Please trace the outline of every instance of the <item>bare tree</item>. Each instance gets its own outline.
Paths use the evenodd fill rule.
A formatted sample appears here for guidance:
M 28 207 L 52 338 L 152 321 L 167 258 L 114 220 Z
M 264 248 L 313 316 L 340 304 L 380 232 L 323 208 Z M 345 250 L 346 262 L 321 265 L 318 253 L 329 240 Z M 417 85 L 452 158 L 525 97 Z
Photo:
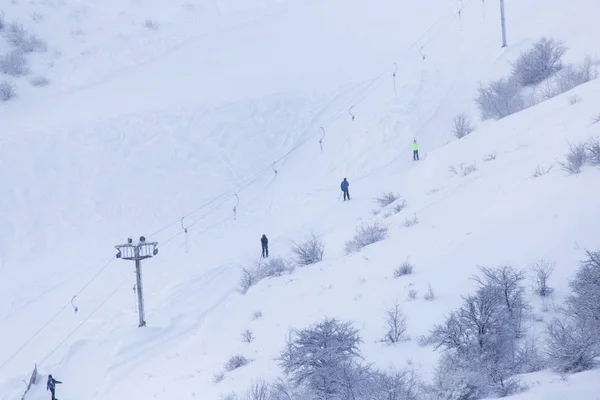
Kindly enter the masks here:
M 390 343 L 396 343 L 402 340 L 402 338 L 407 328 L 407 320 L 406 316 L 402 313 L 400 305 L 396 301 L 394 305 L 385 311 L 386 317 L 387 331 L 384 340 Z
M 469 134 L 473 132 L 474 128 L 473 127 L 469 116 L 465 113 L 461 113 L 454 117 L 453 121 L 454 125 L 453 132 L 454 136 L 460 139 Z
M 254 340 L 254 337 L 251 331 L 247 329 L 241 334 L 241 339 L 243 342 L 250 343 Z
M 517 80 L 513 78 L 507 79 L 499 79 L 491 82 L 486 85 L 481 85 L 479 89 L 475 101 L 481 113 L 481 119 L 486 120 L 491 118 L 500 119 L 525 109 L 525 103 L 523 98 L 520 93 L 521 88 Z
M 548 281 L 554 270 L 554 264 L 547 261 L 543 259 L 531 264 L 531 269 L 534 275 L 533 277 L 535 288 L 535 293 L 543 297 L 545 297 L 552 293 L 553 289 L 548 286 Z

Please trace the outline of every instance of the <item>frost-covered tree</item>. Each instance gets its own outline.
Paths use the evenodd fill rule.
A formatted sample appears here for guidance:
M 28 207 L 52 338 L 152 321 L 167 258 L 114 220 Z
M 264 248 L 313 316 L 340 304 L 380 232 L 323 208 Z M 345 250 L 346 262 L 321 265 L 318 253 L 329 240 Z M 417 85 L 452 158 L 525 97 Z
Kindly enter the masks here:
M 296 386 L 306 386 L 320 399 L 332 399 L 349 390 L 347 380 L 353 374 L 352 370 L 358 366 L 357 362 L 360 358 L 359 345 L 361 341 L 358 330 L 352 327 L 351 323 L 328 318 L 305 329 L 292 331 L 284 349 L 279 358 L 280 364 L 284 372 Z
M 518 81 L 513 77 L 508 78 L 502 78 L 480 86 L 475 102 L 481 113 L 481 119 L 486 120 L 491 118 L 500 119 L 525 109 L 525 101 L 520 93 L 521 87 Z
M 536 355 L 536 348 L 523 343 L 518 338 L 524 334 L 523 318 L 529 308 L 524 298 L 525 289 L 522 284 L 524 274 L 507 266 L 495 268 L 482 268 L 483 276 L 476 278 L 479 287 L 475 294 L 464 297 L 461 307 L 450 314 L 443 323 L 435 327 L 425 342 L 444 350 L 444 354 L 438 368 L 433 390 L 439 392 L 445 392 L 444 396 L 458 396 L 447 398 L 476 399 L 487 396 L 505 396 L 520 390 L 521 386 L 516 375 L 525 371 L 530 372 L 532 365 L 526 365 L 526 353 L 531 359 Z
M 562 310 L 564 318 L 554 320 L 548 327 L 548 339 L 545 350 L 552 367 L 556 370 L 562 372 L 576 372 L 591 369 L 596 363 L 596 358 L 600 356 L 600 338 L 598 332 L 600 332 L 600 251 L 588 252 L 586 258 L 581 264 L 574 278 L 570 283 L 572 293 L 567 297 L 565 306 Z
M 562 42 L 551 38 L 544 37 L 534 44 L 532 48 L 522 53 L 518 59 L 513 65 L 513 75 L 520 84 L 524 86 L 535 84 L 540 82 L 549 77 L 556 72 L 562 69 L 562 58 L 567 49 Z

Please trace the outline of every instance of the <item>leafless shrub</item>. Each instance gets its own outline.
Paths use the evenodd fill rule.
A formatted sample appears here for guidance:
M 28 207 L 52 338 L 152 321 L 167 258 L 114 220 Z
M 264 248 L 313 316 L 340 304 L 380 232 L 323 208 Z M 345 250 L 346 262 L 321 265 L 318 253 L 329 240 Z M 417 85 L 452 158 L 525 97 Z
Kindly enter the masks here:
M 590 138 L 586 144 L 587 154 L 587 160 L 590 165 L 596 166 L 600 165 L 600 138 Z
M 223 394 L 220 396 L 220 400 L 238 400 L 238 397 L 236 393 L 234 392 L 232 392 L 227 394 Z
M 243 342 L 250 343 L 254 340 L 254 337 L 251 331 L 247 329 L 241 334 L 241 339 Z
M 413 289 L 412 289 L 408 291 L 408 299 L 411 300 L 415 300 L 417 298 L 418 292 L 417 290 Z
M 15 97 L 16 95 L 15 88 L 13 84 L 7 81 L 0 81 L 0 101 L 7 101 Z
M 263 315 L 261 311 L 258 311 L 253 314 L 253 320 L 256 320 L 262 318 L 262 314 Z
M 397 278 L 407 275 L 412 274 L 414 267 L 414 265 L 410 263 L 407 258 L 407 260 L 405 261 L 398 267 L 394 270 L 394 277 Z
M 387 206 L 395 202 L 399 197 L 400 196 L 395 193 L 391 192 L 386 192 L 388 193 L 383 193 L 378 197 L 374 200 L 378 205 L 378 206 L 382 208 Z
M 565 160 L 559 162 L 563 170 L 571 175 L 580 173 L 582 168 L 585 164 L 587 160 L 586 143 L 579 143 L 574 145 L 569 143 L 569 152 L 565 155 Z
M 554 270 L 554 264 L 547 261 L 543 259 L 531 264 L 531 269 L 533 273 L 534 290 L 536 294 L 540 296 L 545 297 L 552 293 L 553 289 L 548 286 L 548 281 Z
M 465 113 L 461 113 L 454 117 L 453 122 L 454 123 L 453 132 L 454 136 L 460 139 L 469 134 L 473 132 L 474 128 L 473 127 L 469 116 Z
M 554 167 L 551 165 L 548 167 L 544 167 L 540 165 L 539 164 L 536 168 L 536 169 L 532 175 L 532 178 L 536 178 L 544 175 L 550 172 L 550 170 Z
M 384 341 L 391 343 L 396 343 L 401 341 L 405 332 L 407 328 L 407 318 L 402 313 L 400 305 L 396 301 L 393 306 L 385 311 L 386 319 L 387 331 L 385 335 Z
M 23 53 L 20 49 L 15 49 L 4 55 L 0 56 L 0 72 L 9 75 L 17 77 L 26 75 L 30 72 L 27 65 L 27 61 Z
M 403 221 L 403 226 L 407 228 L 417 224 L 419 223 L 419 221 L 416 215 L 414 213 L 412 218 L 406 218 L 404 222 Z
M 520 92 L 521 87 L 516 79 L 511 77 L 507 79 L 499 79 L 491 82 L 486 85 L 481 84 L 475 101 L 481 113 L 481 119 L 486 120 L 491 118 L 500 119 L 525 109 L 525 102 Z
M 600 113 L 599 113 L 593 117 L 592 120 L 594 124 L 600 122 Z
M 257 278 L 256 273 L 253 269 L 247 268 L 242 268 L 242 275 L 239 282 L 238 287 L 238 291 L 242 294 L 246 294 L 249 288 L 258 282 Z
M 424 295 L 424 299 L 427 301 L 431 301 L 435 299 L 435 295 L 431 286 L 429 284 L 427 293 Z
M 0 10 L 0 31 L 2 31 L 6 28 L 6 24 L 5 19 L 4 12 Z
M 395 214 L 400 213 L 403 209 L 407 207 L 407 204 L 405 200 L 403 199 L 402 199 L 394 205 L 393 210 Z
M 213 382 L 215 383 L 219 383 L 223 381 L 225 376 L 226 375 L 222 372 L 218 372 L 213 375 Z
M 148 19 L 144 21 L 144 26 L 149 29 L 155 30 L 159 28 L 159 24 L 156 20 Z
M 388 235 L 388 228 L 377 222 L 370 224 L 364 224 L 358 227 L 352 240 L 346 242 L 345 247 L 346 255 L 357 251 L 364 247 L 385 239 Z
M 521 53 L 520 58 L 511 66 L 513 67 L 512 74 L 520 85 L 526 86 L 538 83 L 549 77 L 553 74 L 562 69 L 562 58 L 567 50 L 563 43 L 552 38 L 542 37 L 530 50 Z
M 380 214 L 381 213 L 381 209 L 373 209 L 371 212 L 373 216 L 376 216 Z
M 253 383 L 251 387 L 248 391 L 244 399 L 245 400 L 277 400 L 269 384 L 262 380 L 260 380 L 254 383 Z
M 41 76 L 37 76 L 30 79 L 29 78 L 29 82 L 32 86 L 39 87 L 47 86 L 48 85 L 50 81 L 46 78 Z
M 228 371 L 232 371 L 236 369 L 240 368 L 246 365 L 251 361 L 242 355 L 235 355 L 231 357 L 230 357 L 226 363 L 225 366 L 225 370 Z
M 299 244 L 293 241 L 293 245 L 292 250 L 296 256 L 296 263 L 300 266 L 306 266 L 320 262 L 323 260 L 324 252 L 324 244 L 322 238 L 313 233 L 311 233 L 309 237 Z

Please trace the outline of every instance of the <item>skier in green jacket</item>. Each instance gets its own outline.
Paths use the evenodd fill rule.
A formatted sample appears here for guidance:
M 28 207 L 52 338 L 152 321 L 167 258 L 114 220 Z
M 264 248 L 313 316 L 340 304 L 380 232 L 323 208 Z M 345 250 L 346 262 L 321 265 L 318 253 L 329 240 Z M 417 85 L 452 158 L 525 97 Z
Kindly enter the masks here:
M 418 147 L 417 141 L 415 138 L 412 144 L 413 152 L 413 159 L 414 161 L 419 160 Z

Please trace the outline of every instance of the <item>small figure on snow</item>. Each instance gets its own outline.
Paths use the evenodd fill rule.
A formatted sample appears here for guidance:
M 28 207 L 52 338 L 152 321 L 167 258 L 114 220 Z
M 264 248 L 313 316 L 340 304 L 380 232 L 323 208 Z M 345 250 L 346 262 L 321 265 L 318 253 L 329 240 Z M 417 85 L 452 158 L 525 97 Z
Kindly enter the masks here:
M 268 258 L 269 255 L 268 250 L 268 239 L 264 233 L 261 238 L 262 252 L 262 257 L 264 258 Z
M 51 375 L 48 376 L 47 385 L 47 391 L 48 389 L 51 393 L 51 400 L 57 400 L 55 396 L 55 385 L 58 384 L 62 384 L 62 382 L 57 380 Z
M 349 200 L 350 200 L 349 189 L 349 183 L 345 177 L 341 183 L 341 189 L 343 193 L 344 199 L 344 201 Z
M 418 147 L 417 141 L 415 138 L 412 144 L 413 152 L 413 159 L 414 161 L 419 160 Z

